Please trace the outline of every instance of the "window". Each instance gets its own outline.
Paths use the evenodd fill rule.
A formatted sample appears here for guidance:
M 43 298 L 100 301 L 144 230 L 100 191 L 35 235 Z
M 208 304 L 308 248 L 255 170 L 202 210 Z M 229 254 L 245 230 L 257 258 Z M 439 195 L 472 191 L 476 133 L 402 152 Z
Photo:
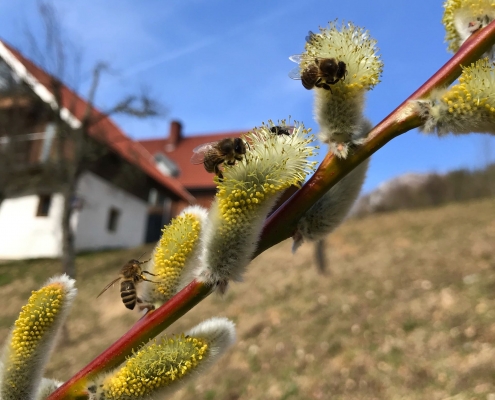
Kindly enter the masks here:
M 180 171 L 176 163 L 174 162 L 162 153 L 156 153 L 154 156 L 156 166 L 163 174 L 171 176 L 176 177 L 178 176 Z
M 157 189 L 153 188 L 151 188 L 149 192 L 148 203 L 153 206 L 157 205 L 158 196 L 158 192 Z
M 39 195 L 39 201 L 36 216 L 39 217 L 44 217 L 48 216 L 51 204 L 51 195 Z
M 56 127 L 54 123 L 49 123 L 46 127 L 43 140 L 42 143 L 42 148 L 40 154 L 40 162 L 46 162 L 49 158 L 53 140 L 55 136 L 56 131 Z
M 107 225 L 107 230 L 110 232 L 116 232 L 118 228 L 118 223 L 120 215 L 120 210 L 112 207 L 109 211 Z

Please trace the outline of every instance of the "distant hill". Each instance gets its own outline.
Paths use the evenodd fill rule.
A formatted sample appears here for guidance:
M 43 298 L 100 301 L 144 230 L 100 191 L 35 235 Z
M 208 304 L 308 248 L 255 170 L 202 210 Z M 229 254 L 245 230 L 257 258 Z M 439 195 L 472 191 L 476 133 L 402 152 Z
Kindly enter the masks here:
M 464 201 L 495 196 L 495 163 L 482 170 L 470 171 L 465 169 L 457 170 L 444 174 L 431 173 L 427 174 L 408 174 L 400 176 L 382 184 L 374 191 L 361 197 L 357 202 L 352 211 L 352 216 L 362 216 L 379 212 L 385 212 L 404 209 L 424 208 L 454 202 Z

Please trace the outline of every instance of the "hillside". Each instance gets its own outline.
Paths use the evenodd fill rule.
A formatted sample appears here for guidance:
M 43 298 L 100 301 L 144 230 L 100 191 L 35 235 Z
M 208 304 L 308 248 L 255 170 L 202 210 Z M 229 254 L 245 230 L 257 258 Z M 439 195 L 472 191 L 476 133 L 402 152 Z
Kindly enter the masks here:
M 454 202 L 470 201 L 483 198 L 495 197 L 495 164 L 489 164 L 485 168 L 476 170 L 458 169 L 444 174 L 432 173 L 419 174 L 415 173 L 404 174 L 383 183 L 373 191 L 360 197 L 352 209 L 352 216 L 365 216 L 373 213 L 395 211 L 403 209 L 416 209 L 442 205 Z
M 327 240 L 330 272 L 324 276 L 318 275 L 312 259 L 313 247 L 305 244 L 294 257 L 290 252 L 290 241 L 284 242 L 257 258 L 251 265 L 243 284 L 233 284 L 225 297 L 211 296 L 172 327 L 169 332 L 180 332 L 211 316 L 225 316 L 236 320 L 239 341 L 214 368 L 176 394 L 173 400 L 358 399 L 495 399 L 495 198 L 430 209 L 389 213 L 348 221 Z M 141 255 L 147 248 L 80 255 L 77 261 L 79 294 L 67 325 L 67 337 L 62 340 L 45 375 L 62 379 L 67 378 L 123 333 L 139 317 L 122 305 L 116 288 L 95 299 L 104 285 L 116 276 L 120 267 L 127 259 Z M 58 263 L 44 260 L 0 264 L 0 288 L 4 301 L 0 310 L 0 340 L 4 340 L 13 321 L 31 291 L 60 268 Z

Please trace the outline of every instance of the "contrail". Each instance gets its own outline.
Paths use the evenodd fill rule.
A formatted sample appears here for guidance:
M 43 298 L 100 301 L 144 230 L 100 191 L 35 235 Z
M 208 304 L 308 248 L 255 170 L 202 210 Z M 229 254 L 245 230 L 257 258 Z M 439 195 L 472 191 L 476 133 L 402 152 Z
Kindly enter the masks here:
M 300 8 L 301 4 L 297 3 L 292 7 L 288 7 L 280 8 L 251 20 L 236 26 L 225 33 L 221 36 L 218 35 L 205 38 L 196 43 L 190 45 L 178 50 L 165 54 L 161 56 L 144 61 L 126 70 L 117 77 L 121 78 L 130 76 L 152 68 L 165 62 L 176 59 L 211 45 L 219 40 L 223 37 L 227 37 L 235 35 L 245 31 L 247 27 L 251 27 L 256 24 L 265 24 L 272 20 L 280 19 L 285 14 L 294 9 Z
M 162 55 L 158 57 L 147 60 L 136 65 L 124 71 L 123 73 L 119 74 L 119 78 L 128 77 L 154 67 L 165 62 L 173 60 L 185 55 L 192 53 L 200 49 L 208 46 L 215 42 L 217 38 L 213 36 L 208 38 L 203 39 L 196 43 L 192 44 L 188 46 L 172 52 Z

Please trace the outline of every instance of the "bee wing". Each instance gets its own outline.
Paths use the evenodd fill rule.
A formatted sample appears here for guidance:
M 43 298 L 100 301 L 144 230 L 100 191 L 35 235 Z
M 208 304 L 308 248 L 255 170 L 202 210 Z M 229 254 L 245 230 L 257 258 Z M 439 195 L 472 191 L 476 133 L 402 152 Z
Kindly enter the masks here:
M 269 130 L 274 133 L 278 135 L 286 135 L 291 136 L 294 131 L 295 127 L 293 126 L 274 126 Z
M 208 143 L 205 143 L 200 145 L 193 149 L 193 154 L 190 160 L 192 164 L 200 164 L 204 162 L 204 158 L 206 153 L 213 148 L 213 146 L 218 142 L 212 142 Z
M 309 43 L 311 42 L 314 36 L 315 36 L 317 35 L 310 30 L 308 33 L 308 34 L 305 38 L 306 42 Z
M 289 135 L 289 136 L 293 134 L 294 132 L 295 126 L 284 126 L 283 128 L 288 131 Z
M 295 67 L 289 72 L 288 76 L 292 79 L 296 80 L 300 80 L 301 78 L 300 69 L 299 67 Z
M 297 54 L 289 57 L 289 60 L 298 64 L 300 64 L 303 59 L 304 59 L 304 55 L 302 54 Z
M 98 294 L 97 298 L 99 297 L 108 289 L 118 281 L 122 278 L 120 277 L 119 277 L 115 279 L 111 282 Z

